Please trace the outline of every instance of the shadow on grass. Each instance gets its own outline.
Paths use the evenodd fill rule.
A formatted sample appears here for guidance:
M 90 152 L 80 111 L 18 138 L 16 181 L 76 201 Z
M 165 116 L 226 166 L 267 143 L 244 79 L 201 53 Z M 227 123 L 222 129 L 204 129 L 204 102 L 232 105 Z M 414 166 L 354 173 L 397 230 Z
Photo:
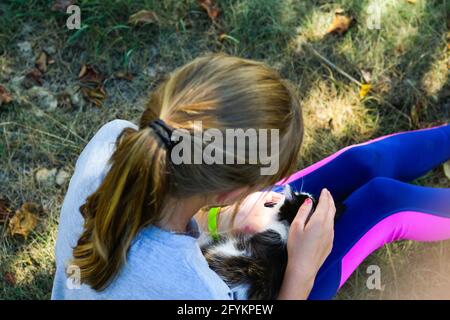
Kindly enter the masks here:
M 381 114 L 380 135 L 389 132 L 426 126 L 431 122 L 444 120 L 448 113 L 446 106 L 448 101 L 448 84 L 443 86 L 440 94 L 430 97 L 423 86 L 424 78 L 427 74 L 432 71 L 432 67 L 443 57 L 438 55 L 444 51 L 446 30 L 445 21 L 445 3 L 441 1 L 429 1 L 423 4 L 423 14 L 419 17 L 410 17 L 411 21 L 417 19 L 417 30 L 406 38 L 407 43 L 398 48 L 386 48 L 380 49 L 376 42 L 383 38 L 389 38 L 389 35 L 384 34 L 382 21 L 380 30 L 368 30 L 365 25 L 364 16 L 368 1 L 344 1 L 347 15 L 356 16 L 357 23 L 342 37 L 331 35 L 315 41 L 309 41 L 298 49 L 295 57 L 298 70 L 308 65 L 309 72 L 307 81 L 299 81 L 302 95 L 306 96 L 311 87 L 318 79 L 328 81 L 338 80 L 347 85 L 351 85 L 351 81 L 328 67 L 307 49 L 311 46 L 356 79 L 362 82 L 361 69 L 371 69 L 371 61 L 374 65 L 376 61 L 352 60 L 353 51 L 348 55 L 341 53 L 343 47 L 348 45 L 348 41 L 365 48 L 364 41 L 373 42 L 373 50 L 383 51 L 379 53 L 394 61 L 375 77 L 388 79 L 388 90 L 377 91 L 375 78 L 375 99 L 368 99 L 363 103 L 368 107 L 376 110 Z M 389 19 L 389 10 L 400 10 L 396 8 L 387 8 L 384 20 Z M 417 113 L 418 121 L 412 118 L 412 108 Z M 311 12 L 305 11 L 302 17 L 304 18 Z M 330 79 L 330 72 L 334 77 Z M 391 20 L 384 23 L 393 23 Z

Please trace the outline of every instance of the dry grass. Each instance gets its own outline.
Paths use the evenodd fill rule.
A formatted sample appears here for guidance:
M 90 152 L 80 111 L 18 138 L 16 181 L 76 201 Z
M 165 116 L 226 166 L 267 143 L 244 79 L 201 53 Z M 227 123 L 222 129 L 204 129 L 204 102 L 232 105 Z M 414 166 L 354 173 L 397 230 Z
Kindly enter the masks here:
M 414 4 L 399 0 L 360 1 L 230 0 L 220 1 L 221 16 L 215 26 L 193 0 L 179 1 L 81 1 L 83 31 L 77 32 L 64 29 L 65 15 L 48 11 L 52 1 L 30 1 L 8 0 L 0 2 L 0 83 L 14 92 L 15 102 L 0 108 L 0 197 L 9 199 L 14 209 L 26 201 L 33 201 L 42 205 L 47 212 L 28 239 L 11 238 L 4 226 L 0 226 L 0 296 L 5 299 L 49 299 L 54 265 L 53 251 L 60 207 L 67 185 L 39 185 L 33 177 L 38 168 L 66 168 L 70 173 L 81 149 L 101 125 L 115 118 L 134 120 L 140 115 L 144 95 L 169 71 L 206 51 L 222 51 L 245 57 L 264 60 L 278 69 L 298 87 L 305 112 L 307 132 L 301 166 L 310 164 L 343 147 L 387 133 L 430 126 L 450 120 L 446 13 L 449 9 L 446 1 L 419 0 Z M 338 295 L 339 299 L 449 298 L 450 286 L 450 243 L 420 244 L 406 241 L 389 245 L 375 253 L 358 269 Z M 84 105 L 47 111 L 23 101 L 29 91 L 15 85 L 17 78 L 33 67 L 35 54 L 53 48 L 55 62 L 45 76 L 43 86 L 56 95 L 76 86 L 78 72 L 82 63 L 93 63 L 108 77 L 105 88 L 109 97 L 101 108 Z M 359 81 L 363 70 L 370 71 L 375 88 L 364 101 L 360 99 L 358 87 L 312 54 L 308 46 L 312 47 Z M 356 18 L 356 22 L 344 36 L 324 36 L 328 24 L 338 6 Z M 143 8 L 155 10 L 162 20 L 161 24 L 132 28 L 125 23 L 129 15 Z M 368 290 L 365 285 L 367 275 L 365 269 L 370 263 L 381 266 L 384 291 Z M 369 30 L 366 25 L 367 7 L 371 3 L 384 4 L 380 30 Z M 441 187 L 450 187 L 441 170 L 437 169 L 415 182 L 420 184 Z M 112 74 L 126 69 L 135 75 L 132 82 L 113 79 Z M 17 45 L 25 41 L 32 45 L 32 55 L 21 54 Z M 16 284 L 12 285 L 3 277 L 7 272 L 16 275 Z M 222 41 L 218 37 L 224 31 L 229 37 Z

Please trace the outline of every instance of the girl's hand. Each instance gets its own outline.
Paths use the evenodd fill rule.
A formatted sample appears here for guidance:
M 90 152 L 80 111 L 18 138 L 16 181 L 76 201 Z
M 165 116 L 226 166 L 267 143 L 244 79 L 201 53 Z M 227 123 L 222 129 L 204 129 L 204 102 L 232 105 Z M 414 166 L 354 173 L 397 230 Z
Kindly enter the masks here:
M 316 209 L 308 221 L 307 220 L 312 207 L 312 202 L 308 198 L 300 208 L 290 227 L 287 244 L 288 256 L 288 262 L 282 288 L 279 297 L 281 299 L 306 299 L 312 287 L 314 280 L 319 269 L 331 251 L 334 235 L 334 218 L 336 210 L 333 199 L 328 190 L 323 189 Z

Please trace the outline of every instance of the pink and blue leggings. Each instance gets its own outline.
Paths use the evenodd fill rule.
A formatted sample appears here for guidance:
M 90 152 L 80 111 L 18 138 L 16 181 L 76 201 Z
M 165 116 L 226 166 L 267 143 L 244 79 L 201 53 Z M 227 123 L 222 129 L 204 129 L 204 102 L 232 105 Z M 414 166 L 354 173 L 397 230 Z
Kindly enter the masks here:
M 442 189 L 418 186 L 406 183 L 419 177 L 444 162 L 450 159 L 450 124 L 434 128 L 400 133 L 383 137 L 361 144 L 348 147 L 292 175 L 283 183 L 289 183 L 293 190 L 301 190 L 318 196 L 323 187 L 329 189 L 336 202 L 343 202 L 347 208 L 335 225 L 335 237 L 332 251 L 319 271 L 309 299 L 331 299 L 361 262 L 370 254 L 385 244 L 398 240 L 435 241 L 450 239 L 450 189 Z

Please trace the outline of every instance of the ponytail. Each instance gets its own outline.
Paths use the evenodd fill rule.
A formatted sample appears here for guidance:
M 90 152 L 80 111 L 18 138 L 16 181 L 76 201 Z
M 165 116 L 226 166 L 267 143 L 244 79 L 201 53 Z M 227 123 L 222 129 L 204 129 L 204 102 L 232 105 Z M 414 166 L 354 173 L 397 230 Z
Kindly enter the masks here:
M 154 223 L 159 220 L 164 199 L 168 192 L 166 161 L 167 152 L 158 139 L 148 126 L 137 131 L 129 128 L 123 131 L 116 144 L 116 149 L 111 158 L 111 167 L 97 191 L 88 197 L 85 204 L 80 207 L 80 211 L 84 217 L 84 230 L 73 250 L 73 263 L 80 268 L 82 282 L 88 284 L 95 290 L 102 290 L 109 284 L 125 261 L 126 255 L 132 241 L 142 226 Z

